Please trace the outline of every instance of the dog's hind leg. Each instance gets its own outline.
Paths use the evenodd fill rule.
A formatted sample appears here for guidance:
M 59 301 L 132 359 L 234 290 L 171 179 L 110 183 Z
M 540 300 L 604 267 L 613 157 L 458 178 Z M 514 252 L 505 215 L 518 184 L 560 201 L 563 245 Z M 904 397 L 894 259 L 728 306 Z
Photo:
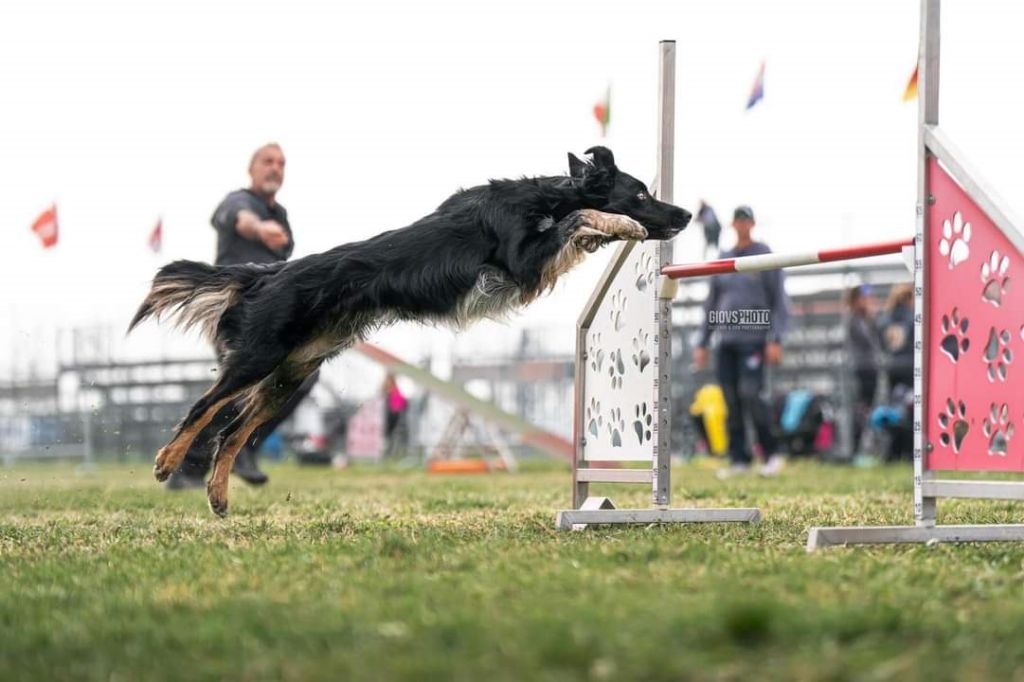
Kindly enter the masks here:
M 214 471 L 207 485 L 208 499 L 211 511 L 222 517 L 227 515 L 229 478 L 235 459 L 242 448 L 260 426 L 275 416 L 310 374 L 316 370 L 319 363 L 311 365 L 284 365 L 251 389 L 242 412 L 218 434 L 218 446 L 214 459 Z
M 154 467 L 154 476 L 159 481 L 164 481 L 179 467 L 195 438 L 226 404 L 236 399 L 246 390 L 267 374 L 253 377 L 253 373 L 242 373 L 227 365 L 221 368 L 221 376 L 217 381 L 192 407 L 187 415 L 177 427 L 171 440 L 157 454 Z

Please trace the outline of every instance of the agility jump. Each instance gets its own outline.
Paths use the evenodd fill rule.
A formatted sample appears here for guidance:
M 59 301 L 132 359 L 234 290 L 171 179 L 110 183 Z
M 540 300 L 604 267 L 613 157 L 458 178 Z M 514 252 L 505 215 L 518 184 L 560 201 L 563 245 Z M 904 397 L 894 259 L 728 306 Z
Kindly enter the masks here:
M 573 509 L 559 512 L 555 523 L 559 529 L 582 528 L 585 524 L 687 521 L 757 521 L 758 510 L 668 510 L 668 391 L 671 344 L 668 300 L 675 294 L 674 279 L 782 268 L 893 253 L 911 256 L 915 301 L 914 380 L 914 526 L 811 528 L 807 551 L 838 544 L 1024 540 L 1024 524 L 935 525 L 938 498 L 1024 500 L 1024 481 L 939 479 L 939 471 L 1006 472 L 1024 473 L 1024 436 L 1013 437 L 1024 417 L 1024 370 L 1016 363 L 1024 337 L 1024 293 L 1008 284 L 1024 267 L 1024 238 L 1002 204 L 938 126 L 939 22 L 940 0 L 922 0 L 919 63 L 919 122 L 917 215 L 914 239 L 800 254 L 757 256 L 683 265 L 669 264 L 670 244 L 623 246 L 601 280 L 579 323 Z M 653 510 L 617 510 L 609 498 L 588 496 L 588 484 L 595 481 L 653 483 Z M 591 467 L 604 460 L 652 462 L 651 469 L 610 470 Z M 671 150 L 671 140 L 662 129 L 662 150 Z M 644 376 L 646 363 L 654 369 Z
M 647 523 L 758 522 L 761 516 L 757 508 L 697 509 L 671 509 L 670 409 L 671 365 L 671 297 L 659 270 L 672 262 L 672 242 L 625 242 L 617 251 L 602 276 L 577 323 L 574 417 L 573 508 L 557 512 L 556 527 L 563 530 L 581 529 L 590 524 Z M 655 190 L 660 200 L 672 202 L 675 104 L 675 41 L 661 41 L 659 48 L 658 167 Z M 653 507 L 641 509 L 618 509 L 610 498 L 589 495 L 590 483 L 627 483 L 651 486 Z M 623 463 L 649 462 L 647 468 L 626 468 Z

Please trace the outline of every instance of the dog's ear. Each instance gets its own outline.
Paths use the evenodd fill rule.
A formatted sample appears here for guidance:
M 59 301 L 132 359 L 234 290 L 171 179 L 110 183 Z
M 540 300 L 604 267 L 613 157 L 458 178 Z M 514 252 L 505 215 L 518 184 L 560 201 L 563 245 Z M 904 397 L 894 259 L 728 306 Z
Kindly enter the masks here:
M 582 179 L 587 169 L 587 164 L 570 152 L 568 153 L 569 173 L 572 178 L 577 179 Z
M 613 154 L 610 149 L 603 146 L 596 146 L 586 150 L 585 154 L 592 156 L 594 165 L 599 168 L 611 170 L 615 169 L 615 163 Z
M 612 187 L 617 170 L 614 165 L 614 159 L 610 150 L 604 147 L 594 147 L 587 150 L 586 154 L 592 155 L 594 161 L 586 162 L 581 160 L 571 153 L 568 154 L 570 174 L 576 186 L 585 194 L 595 199 L 606 198 Z

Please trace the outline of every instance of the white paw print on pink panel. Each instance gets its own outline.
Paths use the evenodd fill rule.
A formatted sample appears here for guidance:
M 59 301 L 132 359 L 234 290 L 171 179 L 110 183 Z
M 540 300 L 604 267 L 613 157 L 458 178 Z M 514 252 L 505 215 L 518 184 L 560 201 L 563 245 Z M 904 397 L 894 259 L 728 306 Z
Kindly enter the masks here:
M 969 253 L 969 243 L 971 239 L 971 224 L 964 222 L 961 214 L 958 210 L 954 215 L 952 221 L 948 219 L 943 222 L 942 238 L 939 243 L 940 254 L 948 258 L 949 268 L 953 268 L 967 260 Z
M 984 283 L 982 299 L 997 307 L 1001 304 L 1004 295 L 1007 291 L 1009 284 L 1007 273 L 1009 266 L 1009 257 L 1001 254 L 998 250 L 993 250 L 989 260 L 983 263 L 981 270 L 981 278 Z

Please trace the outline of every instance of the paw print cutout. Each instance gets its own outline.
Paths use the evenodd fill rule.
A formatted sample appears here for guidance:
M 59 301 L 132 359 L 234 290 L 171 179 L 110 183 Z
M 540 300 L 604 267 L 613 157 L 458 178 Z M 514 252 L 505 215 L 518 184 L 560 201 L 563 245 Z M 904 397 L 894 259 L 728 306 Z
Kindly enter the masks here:
M 598 331 L 591 336 L 591 348 L 592 348 L 590 365 L 592 370 L 597 372 L 601 372 L 605 355 L 604 349 L 600 349 L 601 335 Z
M 948 218 L 943 224 L 942 237 L 939 243 L 940 253 L 948 259 L 949 268 L 952 269 L 968 259 L 969 253 L 969 245 L 972 230 L 970 222 L 964 223 L 961 213 L 956 211 L 951 222 Z
M 654 267 L 654 260 L 652 254 L 645 251 L 636 260 L 634 264 L 634 271 L 637 276 L 636 283 L 636 287 L 640 292 L 644 292 L 654 281 L 655 276 Z
M 955 364 L 961 355 L 969 349 L 969 340 L 965 335 L 968 329 L 969 322 L 967 318 L 960 319 L 958 308 L 954 307 L 949 315 L 943 315 L 941 319 L 941 329 L 943 336 L 940 342 L 940 348 Z
M 1005 382 L 1007 375 L 1007 367 L 1012 360 L 1012 352 L 1008 346 L 1011 339 L 1009 331 L 1004 329 L 997 333 L 994 327 L 990 329 L 990 334 L 985 348 L 984 359 L 987 364 L 988 381 L 1000 380 Z
M 596 437 L 599 436 L 599 431 L 603 424 L 603 418 L 600 413 L 601 406 L 599 401 L 594 398 L 592 398 L 586 412 L 587 427 L 587 431 Z
M 615 332 L 621 330 L 625 325 L 625 311 L 627 304 L 627 299 L 622 291 L 618 290 L 611 298 L 611 308 L 610 315 Z
M 621 350 L 616 349 L 612 351 L 609 357 L 610 364 L 609 367 L 609 374 L 611 377 L 611 385 L 613 389 L 621 389 L 623 382 L 623 377 L 625 370 L 625 365 L 623 361 Z
M 646 441 L 650 441 L 652 437 L 652 432 L 651 428 L 653 421 L 653 416 L 648 410 L 646 402 L 635 405 L 635 413 L 636 419 L 633 423 L 633 427 L 638 439 L 640 446 Z
M 641 374 L 651 361 L 651 357 L 647 350 L 650 338 L 649 334 L 640 329 L 637 336 L 634 337 L 632 342 L 633 348 L 633 353 L 632 358 L 634 365 L 640 369 Z
M 982 427 L 983 432 L 988 441 L 988 455 L 1006 456 L 1009 442 L 1014 432 L 1014 426 L 1009 421 L 1009 408 L 1005 402 L 1000 407 L 995 403 L 991 403 L 989 415 L 983 420 Z
M 611 443 L 613 447 L 620 447 L 623 445 L 622 438 L 625 431 L 625 423 L 622 417 L 620 408 L 613 408 L 610 413 L 610 418 L 607 424 L 608 431 L 611 438 Z
M 989 260 L 984 263 L 981 268 L 981 278 L 984 284 L 982 299 L 997 307 L 1001 304 L 1002 300 L 1008 289 L 1009 279 L 1007 272 L 1009 265 L 1009 257 L 1001 254 L 998 250 L 993 250 Z
M 952 446 L 954 453 L 959 453 L 960 448 L 969 430 L 969 424 L 966 419 L 966 405 L 962 400 L 955 404 L 952 399 L 947 399 L 946 410 L 938 415 L 938 423 L 941 429 L 939 437 L 940 443 L 946 447 Z

